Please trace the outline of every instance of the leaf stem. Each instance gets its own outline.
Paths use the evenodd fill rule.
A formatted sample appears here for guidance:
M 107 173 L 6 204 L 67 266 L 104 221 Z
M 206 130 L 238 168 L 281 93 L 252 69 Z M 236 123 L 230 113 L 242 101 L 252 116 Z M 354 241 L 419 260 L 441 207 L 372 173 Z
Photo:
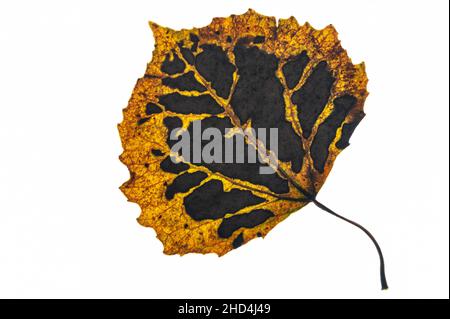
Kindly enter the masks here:
M 363 231 L 372 241 L 376 248 L 379 256 L 380 264 L 380 278 L 381 282 L 382 290 L 384 290 L 388 289 L 388 286 L 385 273 L 385 267 L 384 258 L 380 247 L 373 235 L 365 228 L 361 225 L 353 221 L 338 214 L 318 201 L 314 198 L 312 201 L 316 206 L 327 212 L 332 215 L 341 219 L 357 227 Z
M 293 179 L 283 170 L 280 168 L 281 174 L 287 178 L 294 186 L 301 193 L 310 201 L 318 207 L 332 215 L 341 219 L 357 227 L 363 231 L 371 240 L 375 246 L 377 250 L 379 256 L 380 264 L 380 278 L 381 282 L 382 290 L 387 290 L 388 286 L 385 273 L 385 267 L 384 258 L 380 247 L 378 243 L 372 234 L 365 228 L 361 225 L 353 221 L 338 214 L 318 201 L 315 195 L 307 191 Z M 304 201 L 304 198 L 300 198 L 299 200 Z

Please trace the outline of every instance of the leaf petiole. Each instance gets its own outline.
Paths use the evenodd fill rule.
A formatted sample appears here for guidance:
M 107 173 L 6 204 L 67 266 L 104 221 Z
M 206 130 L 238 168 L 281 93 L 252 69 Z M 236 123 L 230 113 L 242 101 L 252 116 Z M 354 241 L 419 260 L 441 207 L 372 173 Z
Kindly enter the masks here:
M 385 273 L 385 267 L 384 258 L 380 247 L 373 235 L 365 228 L 361 225 L 353 221 L 338 214 L 321 203 L 315 199 L 311 201 L 318 207 L 332 215 L 341 219 L 357 227 L 363 231 L 372 241 L 376 248 L 379 256 L 380 264 L 380 278 L 381 282 L 382 290 L 387 290 L 388 286 Z

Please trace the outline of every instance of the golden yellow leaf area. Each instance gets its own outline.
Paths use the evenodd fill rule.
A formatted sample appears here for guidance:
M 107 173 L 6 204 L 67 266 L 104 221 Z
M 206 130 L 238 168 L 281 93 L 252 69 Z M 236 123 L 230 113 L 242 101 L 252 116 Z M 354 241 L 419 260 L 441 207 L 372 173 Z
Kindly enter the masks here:
M 249 10 L 245 14 L 213 19 L 209 26 L 177 31 L 150 23 L 155 39 L 155 49 L 144 76 L 138 80 L 124 114 L 123 122 L 118 125 L 124 151 L 119 158 L 129 169 L 131 178 L 120 187 L 130 202 L 138 203 L 143 211 L 137 220 L 141 225 L 154 228 L 166 254 L 213 253 L 221 255 L 257 237 L 263 237 L 276 225 L 292 213 L 305 206 L 320 189 L 331 169 L 335 158 L 348 143 L 349 135 L 364 115 L 363 106 L 367 93 L 366 89 L 367 81 L 364 64 L 353 65 L 345 50 L 341 47 L 336 30 L 331 25 L 321 30 L 315 30 L 309 24 L 299 25 L 294 18 L 276 20 Z M 257 72 L 243 71 L 240 63 L 245 57 L 236 56 L 240 51 L 275 62 L 275 67 L 267 77 L 274 77 L 266 83 L 280 83 L 283 120 L 290 126 L 298 144 L 300 162 L 280 160 L 271 152 L 267 152 L 257 138 L 248 137 L 246 141 L 265 154 L 263 159 L 272 166 L 276 161 L 277 177 L 288 181 L 288 190 L 281 194 L 275 192 L 266 184 L 235 177 L 204 165 L 196 165 L 173 153 L 167 142 L 170 134 L 165 119 L 178 118 L 186 131 L 193 121 L 210 118 L 229 119 L 235 128 L 247 128 L 265 120 L 254 115 L 242 120 L 245 109 L 238 109 L 235 95 L 247 92 L 240 85 L 246 80 L 254 91 L 259 89 L 250 78 L 259 76 Z M 262 200 L 247 207 L 240 207 L 215 218 L 194 218 L 186 211 L 186 198 L 213 181 L 222 183 L 224 193 L 231 194 L 238 191 L 250 192 Z M 166 100 L 175 96 L 179 98 L 209 98 L 222 110 L 213 114 L 207 111 L 191 112 L 173 106 Z M 205 177 L 197 184 L 168 198 L 167 190 L 180 174 L 192 174 L 203 171 Z M 257 222 L 233 220 L 231 224 L 240 226 L 225 236 L 218 233 L 225 218 L 252 213 L 254 217 L 259 212 L 266 212 L 267 216 Z M 162 163 L 170 155 L 187 165 L 183 173 L 161 169 Z M 217 80 L 221 75 L 210 73 L 217 69 L 218 73 L 230 70 L 230 84 L 228 90 L 223 90 Z M 182 84 L 170 85 L 175 81 L 185 80 L 188 74 L 191 78 L 187 89 Z M 226 57 L 227 62 L 203 62 L 205 58 L 214 59 L 216 55 L 221 58 Z M 202 62 L 212 66 L 211 70 L 199 67 Z M 247 70 L 256 70 L 249 59 Z M 261 90 L 271 99 L 267 88 Z M 158 111 L 149 111 L 150 106 Z M 303 69 L 297 73 L 295 67 Z

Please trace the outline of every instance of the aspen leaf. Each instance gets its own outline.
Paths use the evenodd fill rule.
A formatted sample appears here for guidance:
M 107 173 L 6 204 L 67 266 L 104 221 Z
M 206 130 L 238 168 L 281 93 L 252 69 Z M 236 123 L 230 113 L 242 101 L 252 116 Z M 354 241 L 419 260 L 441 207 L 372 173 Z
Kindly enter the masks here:
M 154 229 L 167 254 L 212 253 L 222 255 L 258 237 L 264 237 L 274 227 L 289 216 L 311 202 L 323 209 L 346 220 L 317 201 L 316 196 L 326 179 L 338 154 L 349 145 L 349 140 L 355 128 L 364 116 L 363 107 L 367 94 L 367 77 L 363 63 L 354 65 L 341 45 L 333 25 L 320 30 L 313 29 L 309 24 L 299 25 L 294 18 L 276 20 L 249 10 L 245 14 L 213 19 L 209 26 L 177 31 L 149 22 L 156 42 L 152 58 L 143 77 L 138 80 L 119 126 L 123 149 L 120 159 L 129 168 L 131 178 L 120 187 L 128 199 L 141 207 L 140 224 Z M 210 127 L 220 132 L 223 144 L 244 139 L 242 148 L 231 155 L 211 147 L 203 138 Z M 257 129 L 276 129 L 278 134 L 277 149 L 272 151 L 272 141 L 263 140 Z M 177 142 L 186 137 L 191 142 L 187 156 L 173 149 Z M 243 155 L 244 163 L 228 161 L 236 158 L 237 154 Z M 247 158 L 255 151 L 259 160 L 254 163 Z M 261 174 L 262 167 L 274 170 L 274 174 Z M 212 154 L 213 161 L 206 161 L 202 154 Z M 382 259 L 381 251 L 375 240 L 371 237 L 376 245 Z M 370 235 L 362 226 L 352 222 Z

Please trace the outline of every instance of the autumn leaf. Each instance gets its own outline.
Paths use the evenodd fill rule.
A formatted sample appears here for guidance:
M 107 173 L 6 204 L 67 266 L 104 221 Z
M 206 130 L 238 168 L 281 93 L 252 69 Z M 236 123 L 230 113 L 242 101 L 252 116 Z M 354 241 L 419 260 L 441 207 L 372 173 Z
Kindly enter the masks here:
M 316 196 L 326 179 L 338 154 L 349 145 L 350 136 L 364 116 L 363 107 L 367 94 L 367 80 L 364 64 L 354 65 L 341 45 L 333 25 L 317 31 L 308 24 L 299 25 L 294 18 L 276 20 L 250 10 L 242 15 L 233 15 L 227 18 L 215 18 L 207 27 L 176 31 L 150 23 L 155 39 L 155 50 L 144 76 L 138 80 L 119 128 L 124 150 L 119 159 L 129 168 L 131 178 L 120 187 L 129 200 L 138 204 L 142 210 L 138 220 L 141 225 L 154 228 L 166 254 L 211 253 L 222 255 L 258 237 L 263 237 L 281 221 L 311 202 L 323 209 L 361 228 L 372 238 L 380 254 L 382 275 L 384 279 L 384 264 L 378 244 L 363 227 L 338 215 L 316 200 Z M 243 137 L 245 144 L 238 153 L 244 155 L 244 163 L 226 161 L 227 154 L 216 155 L 222 160 L 205 161 L 201 155 L 208 142 L 195 135 L 195 123 L 201 123 L 200 135 L 210 128 L 219 130 L 225 142 Z M 260 128 L 276 128 L 278 133 L 277 151 L 270 149 L 273 145 L 256 134 Z M 190 140 L 189 156 L 184 156 L 172 149 L 185 133 Z M 254 163 L 247 160 L 251 151 L 257 152 L 260 162 Z M 261 165 L 275 170 L 273 174 L 261 174 Z M 383 289 L 388 287 L 382 279 Z

